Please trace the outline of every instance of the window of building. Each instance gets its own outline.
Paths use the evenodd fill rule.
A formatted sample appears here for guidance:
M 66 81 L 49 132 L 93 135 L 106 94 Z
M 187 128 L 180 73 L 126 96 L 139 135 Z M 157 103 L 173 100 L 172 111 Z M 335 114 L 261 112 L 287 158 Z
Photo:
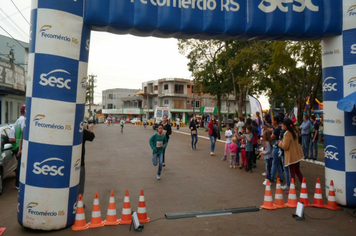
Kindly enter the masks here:
M 175 84 L 175 93 L 179 94 L 183 94 L 184 92 L 184 86 L 183 85 Z
M 154 87 L 154 91 L 157 91 L 158 89 L 158 85 L 155 85 Z
M 190 100 L 187 100 L 187 104 L 190 104 Z
M 116 109 L 116 105 L 115 104 L 113 108 Z
M 191 92 L 194 93 L 195 91 L 194 90 L 194 86 L 192 84 L 191 88 Z
M 190 88 L 190 85 L 187 85 L 187 88 Z
M 164 86 L 164 90 L 168 90 L 169 89 L 168 84 L 165 84 Z
M 103 105 L 103 109 L 105 109 L 105 105 Z
M 113 99 L 113 94 L 108 94 L 108 99 Z
M 164 105 L 168 105 L 169 104 L 169 100 L 164 100 Z
M 113 109 L 113 104 L 107 104 L 107 109 Z
M 196 108 L 200 108 L 200 101 L 195 101 L 195 106 Z

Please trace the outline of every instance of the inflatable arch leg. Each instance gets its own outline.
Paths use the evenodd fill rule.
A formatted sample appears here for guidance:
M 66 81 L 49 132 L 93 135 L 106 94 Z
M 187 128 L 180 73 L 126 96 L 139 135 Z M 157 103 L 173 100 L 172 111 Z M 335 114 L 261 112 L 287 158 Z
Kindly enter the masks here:
M 89 47 L 90 29 L 83 22 L 83 0 L 75 1 L 32 1 L 29 62 L 28 71 L 26 97 L 26 126 L 24 132 L 23 151 L 21 163 L 20 185 L 18 203 L 18 222 L 23 226 L 34 229 L 47 230 L 61 229 L 69 226 L 74 223 L 79 180 L 82 137 L 82 131 L 85 103 L 86 79 Z
M 356 91 L 356 15 L 349 10 L 356 4 L 355 0 L 343 0 L 343 34 L 340 36 L 332 37 L 322 40 L 323 93 L 324 117 L 324 132 L 325 136 L 324 140 L 325 156 L 325 172 L 326 196 L 329 190 L 330 180 L 334 181 L 337 203 L 343 205 L 356 207 L 356 113 L 349 113 L 337 109 L 337 102 L 344 97 Z

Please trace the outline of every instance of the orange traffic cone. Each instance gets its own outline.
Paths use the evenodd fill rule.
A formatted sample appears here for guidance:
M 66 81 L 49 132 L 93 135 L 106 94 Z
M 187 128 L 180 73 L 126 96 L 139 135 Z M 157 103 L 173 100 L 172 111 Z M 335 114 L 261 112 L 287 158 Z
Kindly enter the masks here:
M 304 203 L 304 207 L 308 207 L 310 206 L 309 202 L 307 189 L 306 182 L 305 178 L 303 177 L 302 183 L 300 196 L 299 201 L 300 203 Z
M 292 178 L 291 181 L 289 193 L 288 197 L 288 201 L 285 205 L 288 207 L 295 208 L 297 207 L 297 198 L 296 194 L 294 178 Z
M 282 192 L 280 180 L 278 177 L 277 181 L 275 197 L 275 201 L 274 206 L 278 208 L 284 208 L 288 207 L 284 204 L 283 194 L 283 190 Z
M 273 203 L 272 194 L 270 186 L 270 182 L 267 178 L 266 190 L 265 188 L 264 204 L 260 207 L 262 208 L 267 209 L 273 210 L 271 209 L 276 209 L 278 208 L 273 205 Z
M 77 231 L 81 230 L 85 230 L 89 228 L 88 224 L 86 223 L 84 209 L 83 205 L 82 196 L 83 195 L 79 194 L 79 198 L 78 199 L 76 213 L 74 225 L 72 226 L 72 230 Z
M 89 227 L 92 228 L 96 228 L 104 226 L 104 222 L 102 220 L 100 208 L 99 201 L 98 193 L 96 191 L 95 193 L 95 197 L 93 203 L 93 208 L 92 212 L 91 221 L 89 224 Z
M 322 196 L 322 192 L 320 182 L 320 178 L 317 178 L 316 186 L 315 188 L 314 199 L 313 204 L 310 205 L 313 207 L 325 208 L 324 207 Z
M 131 224 L 132 220 L 131 211 L 129 195 L 129 193 L 127 189 L 125 192 L 124 202 L 123 206 L 121 219 L 119 219 L 119 224 Z
M 147 216 L 145 201 L 144 194 L 143 190 L 141 190 L 137 212 L 138 218 L 140 223 L 148 223 L 150 220 Z
M 107 217 L 105 221 L 104 222 L 105 225 L 118 225 L 119 223 L 118 218 L 117 220 L 116 206 L 115 202 L 114 191 L 111 191 L 111 195 L 110 196 L 108 209 L 107 213 Z
M 327 205 L 325 205 L 325 208 L 332 210 L 339 210 L 340 208 L 339 206 L 338 208 L 336 201 L 334 185 L 333 180 L 331 180 L 330 185 L 330 187 L 327 201 Z

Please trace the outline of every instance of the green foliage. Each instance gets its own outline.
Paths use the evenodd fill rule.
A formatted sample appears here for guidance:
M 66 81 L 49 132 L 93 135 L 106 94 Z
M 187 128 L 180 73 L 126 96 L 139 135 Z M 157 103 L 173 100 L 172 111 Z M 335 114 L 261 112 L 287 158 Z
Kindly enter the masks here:
M 307 98 L 310 96 L 311 100 L 316 99 L 317 91 L 320 90 L 322 77 L 321 58 L 321 49 L 319 41 L 305 41 L 299 42 L 283 41 L 281 42 L 274 42 L 272 47 L 274 51 L 272 58 L 272 63 L 267 70 L 268 76 L 265 82 L 269 86 L 270 90 L 268 94 L 271 100 L 278 104 L 278 102 L 282 100 L 286 104 L 290 104 L 291 101 L 294 101 L 298 108 L 298 120 L 302 120 L 302 113 L 304 109 Z

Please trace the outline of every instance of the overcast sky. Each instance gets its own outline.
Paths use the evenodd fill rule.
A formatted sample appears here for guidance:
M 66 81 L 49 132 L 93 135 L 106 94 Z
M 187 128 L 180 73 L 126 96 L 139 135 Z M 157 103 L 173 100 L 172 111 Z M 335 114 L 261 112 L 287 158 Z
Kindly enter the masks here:
M 187 68 L 188 60 L 178 52 L 177 39 L 164 39 L 148 37 L 137 37 L 129 35 L 117 35 L 100 32 L 92 32 L 91 37 L 88 74 L 97 75 L 94 103 L 100 103 L 102 90 L 113 88 L 125 88 L 138 89 L 142 88 L 142 82 L 149 80 L 171 77 L 191 79 L 191 74 Z M 0 0 L 0 34 L 27 42 L 29 41 L 28 33 L 29 31 L 30 11 L 31 0 Z M 268 100 L 264 97 L 259 98 L 263 108 L 268 110 Z M 20 14 L 16 7 L 20 10 Z

